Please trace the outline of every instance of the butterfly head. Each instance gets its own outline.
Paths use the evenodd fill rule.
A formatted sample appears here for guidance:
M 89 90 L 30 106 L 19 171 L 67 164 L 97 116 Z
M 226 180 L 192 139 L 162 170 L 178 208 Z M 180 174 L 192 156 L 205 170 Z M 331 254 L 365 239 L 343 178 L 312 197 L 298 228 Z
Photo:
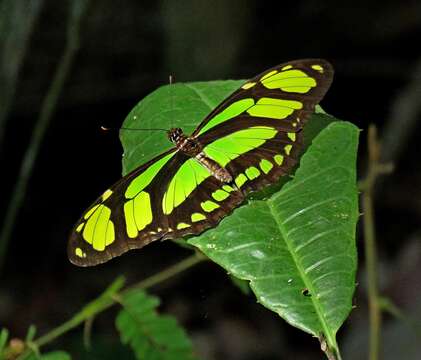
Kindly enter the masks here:
M 178 141 L 184 136 L 183 132 L 181 128 L 171 128 L 167 133 L 168 138 L 172 143 L 177 144 Z

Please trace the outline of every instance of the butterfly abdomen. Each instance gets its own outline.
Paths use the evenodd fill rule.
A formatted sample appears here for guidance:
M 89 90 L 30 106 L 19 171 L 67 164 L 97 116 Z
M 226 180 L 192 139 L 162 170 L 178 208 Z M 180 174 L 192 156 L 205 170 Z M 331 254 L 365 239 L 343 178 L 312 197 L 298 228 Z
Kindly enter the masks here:
M 229 171 L 222 167 L 215 161 L 206 156 L 203 152 L 200 152 L 200 153 L 196 155 L 196 159 L 206 168 L 207 168 L 214 177 L 223 183 L 231 183 L 233 180 L 233 178 Z

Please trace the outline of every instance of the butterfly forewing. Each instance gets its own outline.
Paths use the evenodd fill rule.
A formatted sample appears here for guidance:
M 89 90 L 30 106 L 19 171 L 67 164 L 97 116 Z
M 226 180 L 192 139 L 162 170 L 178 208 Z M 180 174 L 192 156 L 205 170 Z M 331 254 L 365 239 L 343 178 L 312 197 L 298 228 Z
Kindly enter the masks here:
M 322 98 L 330 86 L 333 76 L 333 70 L 330 64 L 323 60 L 311 59 L 296 61 L 281 65 L 268 70 L 248 81 L 230 97 L 219 105 L 201 124 L 194 133 L 202 144 L 207 144 L 204 150 L 207 155 L 226 168 L 234 176 L 236 185 L 246 194 L 251 191 L 257 190 L 269 184 L 276 182 L 280 176 L 287 174 L 297 162 L 302 146 L 302 127 L 313 112 L 315 106 Z
M 229 120 L 237 120 L 254 118 L 275 119 L 270 115 L 276 115 L 278 120 L 277 124 L 281 130 L 298 131 L 314 110 L 315 105 L 321 100 L 329 88 L 333 79 L 333 68 L 327 61 L 320 59 L 307 59 L 294 61 L 276 66 L 267 70 L 248 81 L 219 105 L 205 118 L 194 132 L 192 136 L 201 136 L 210 130 L 219 130 L 216 124 L 236 126 Z M 288 108 L 295 110 L 289 114 L 285 111 L 277 112 L 267 111 L 276 106 Z M 302 108 L 297 109 L 293 107 L 301 104 Z M 280 102 L 272 101 L 272 103 L 267 99 L 280 100 Z
M 217 179 L 212 172 L 196 159 L 192 158 L 175 148 L 159 156 L 130 173 L 103 194 L 85 213 L 73 229 L 68 246 L 68 256 L 75 265 L 88 266 L 104 262 L 131 249 L 142 247 L 155 240 L 177 238 L 190 234 L 197 234 L 210 227 L 216 226 L 219 221 L 245 200 L 245 195 L 277 181 L 280 176 L 287 174 L 297 162 L 302 146 L 302 128 L 331 84 L 333 76 L 333 70 L 330 64 L 320 58 L 290 62 L 276 66 L 249 80 L 212 111 L 200 124 L 191 136 L 203 146 L 203 154 L 231 174 L 232 182 L 224 183 Z
M 131 249 L 141 247 L 163 236 L 158 231 L 146 230 L 152 227 L 159 229 L 160 222 L 167 219 L 158 219 L 153 212 L 153 205 L 157 200 L 157 195 L 154 191 L 157 187 L 157 180 L 166 178 L 163 175 L 168 168 L 178 166 L 170 161 L 176 156 L 175 149 L 171 149 L 139 167 L 121 179 L 115 184 L 104 192 L 88 209 L 79 220 L 72 230 L 68 244 L 68 256 L 71 262 L 80 266 L 90 266 L 105 262 Z

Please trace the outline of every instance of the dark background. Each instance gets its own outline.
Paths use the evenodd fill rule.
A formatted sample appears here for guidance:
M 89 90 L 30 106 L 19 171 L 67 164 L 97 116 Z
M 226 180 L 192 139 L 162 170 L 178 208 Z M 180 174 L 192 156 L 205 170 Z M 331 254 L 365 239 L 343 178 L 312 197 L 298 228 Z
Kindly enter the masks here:
M 421 102 L 421 3 L 417 1 L 292 1 L 133 1 L 91 1 L 81 25 L 80 48 L 58 101 L 54 116 L 43 140 L 0 275 L 0 325 L 8 328 L 14 337 L 24 337 L 29 324 L 35 324 L 40 335 L 59 325 L 97 295 L 121 273 L 132 284 L 184 258 L 189 253 L 169 242 L 152 244 L 141 251 L 132 252 L 99 267 L 82 269 L 69 264 L 66 253 L 67 235 L 87 205 L 120 177 L 122 150 L 116 132 L 101 132 L 100 125 L 118 127 L 135 104 L 154 89 L 167 83 L 171 73 L 178 82 L 250 77 L 278 63 L 300 58 L 321 57 L 331 61 L 336 71 L 334 83 L 322 103 L 325 110 L 339 118 L 353 122 L 364 130 L 374 122 L 384 139 L 383 158 L 394 162 L 396 171 L 377 185 L 376 213 L 381 291 L 402 310 L 406 318 L 400 319 L 385 314 L 383 329 L 383 359 L 415 359 L 420 357 L 421 290 L 420 281 L 421 253 L 420 236 L 421 196 L 420 192 L 421 164 L 419 157 Z M 317 340 L 289 326 L 280 318 L 257 304 L 254 296 L 244 296 L 217 265 L 208 262 L 152 289 L 162 300 L 161 311 L 175 315 L 186 328 L 198 353 L 205 359 L 323 359 Z M 0 117 L 1 201 L 0 216 L 4 218 L 21 163 L 47 90 L 64 48 L 70 1 L 22 1 L 4 0 L 0 5 Z M 78 359 L 134 358 L 120 343 L 113 323 L 114 309 L 100 315 L 94 322 L 92 352 L 82 350 L 82 329 L 78 328 L 48 346 L 68 350 Z M 337 335 L 344 359 L 366 359 L 368 333 L 364 249 L 360 234 L 358 238 L 359 258 L 358 286 L 354 302 L 357 307 Z M 366 163 L 366 130 L 362 131 L 358 176 L 363 179 Z

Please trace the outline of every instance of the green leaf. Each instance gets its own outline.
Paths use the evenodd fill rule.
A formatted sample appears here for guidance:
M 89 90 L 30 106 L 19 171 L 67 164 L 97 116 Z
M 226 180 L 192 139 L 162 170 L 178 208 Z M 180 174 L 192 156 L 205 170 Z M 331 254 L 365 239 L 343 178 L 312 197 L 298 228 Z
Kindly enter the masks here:
M 54 351 L 52 352 L 47 353 L 40 355 L 32 354 L 24 359 L 28 360 L 71 360 L 71 356 L 67 353 L 63 351 Z
M 331 348 L 336 349 L 335 335 L 351 309 L 351 301 L 355 286 L 356 259 L 355 230 L 358 214 L 355 164 L 359 130 L 354 126 L 322 113 L 314 114 L 304 128 L 305 148 L 313 143 L 301 160 L 300 166 L 292 180 L 289 176 L 282 178 L 279 183 L 261 192 L 252 194 L 251 198 L 260 200 L 247 202 L 222 221 L 217 227 L 189 240 L 190 244 L 197 246 L 208 256 L 238 278 L 248 280 L 259 302 L 280 315 L 291 324 L 315 336 L 323 335 Z M 125 120 L 124 128 L 157 128 L 182 127 L 187 134 L 192 132 L 202 119 L 227 96 L 241 85 L 242 81 L 218 81 L 205 83 L 177 84 L 160 88 L 148 96 L 135 107 Z M 172 146 L 163 132 L 121 131 L 121 138 L 125 152 L 123 160 L 123 174 L 131 170 Z
M 137 359 L 148 360 L 185 360 L 194 359 L 191 342 L 186 335 L 183 329 L 178 326 L 175 319 L 169 316 L 157 315 L 156 308 L 159 304 L 158 298 L 151 296 L 140 290 L 133 290 L 124 296 L 122 300 L 123 310 L 120 311 L 116 319 L 116 325 L 120 333 L 122 342 L 131 346 L 135 354 Z
M 337 122 L 330 125 L 317 136 L 312 145 L 302 157 L 300 166 L 295 175 L 281 190 L 265 201 L 252 201 L 236 210 L 233 215 L 224 219 L 218 227 L 188 241 L 200 248 L 203 252 L 233 275 L 250 281 L 250 285 L 260 303 L 278 314 L 291 324 L 315 336 L 323 334 L 331 347 L 336 348 L 335 335 L 351 310 L 355 284 L 356 262 L 355 230 L 358 214 L 355 162 L 359 131 L 354 125 L 344 122 Z
M 25 338 L 25 342 L 31 342 L 34 338 L 36 334 L 36 326 L 32 324 L 31 324 L 28 329 L 27 334 Z
M 0 334 L 0 358 L 1 360 L 1 356 L 4 350 L 9 336 L 9 332 L 6 328 L 2 328 Z

